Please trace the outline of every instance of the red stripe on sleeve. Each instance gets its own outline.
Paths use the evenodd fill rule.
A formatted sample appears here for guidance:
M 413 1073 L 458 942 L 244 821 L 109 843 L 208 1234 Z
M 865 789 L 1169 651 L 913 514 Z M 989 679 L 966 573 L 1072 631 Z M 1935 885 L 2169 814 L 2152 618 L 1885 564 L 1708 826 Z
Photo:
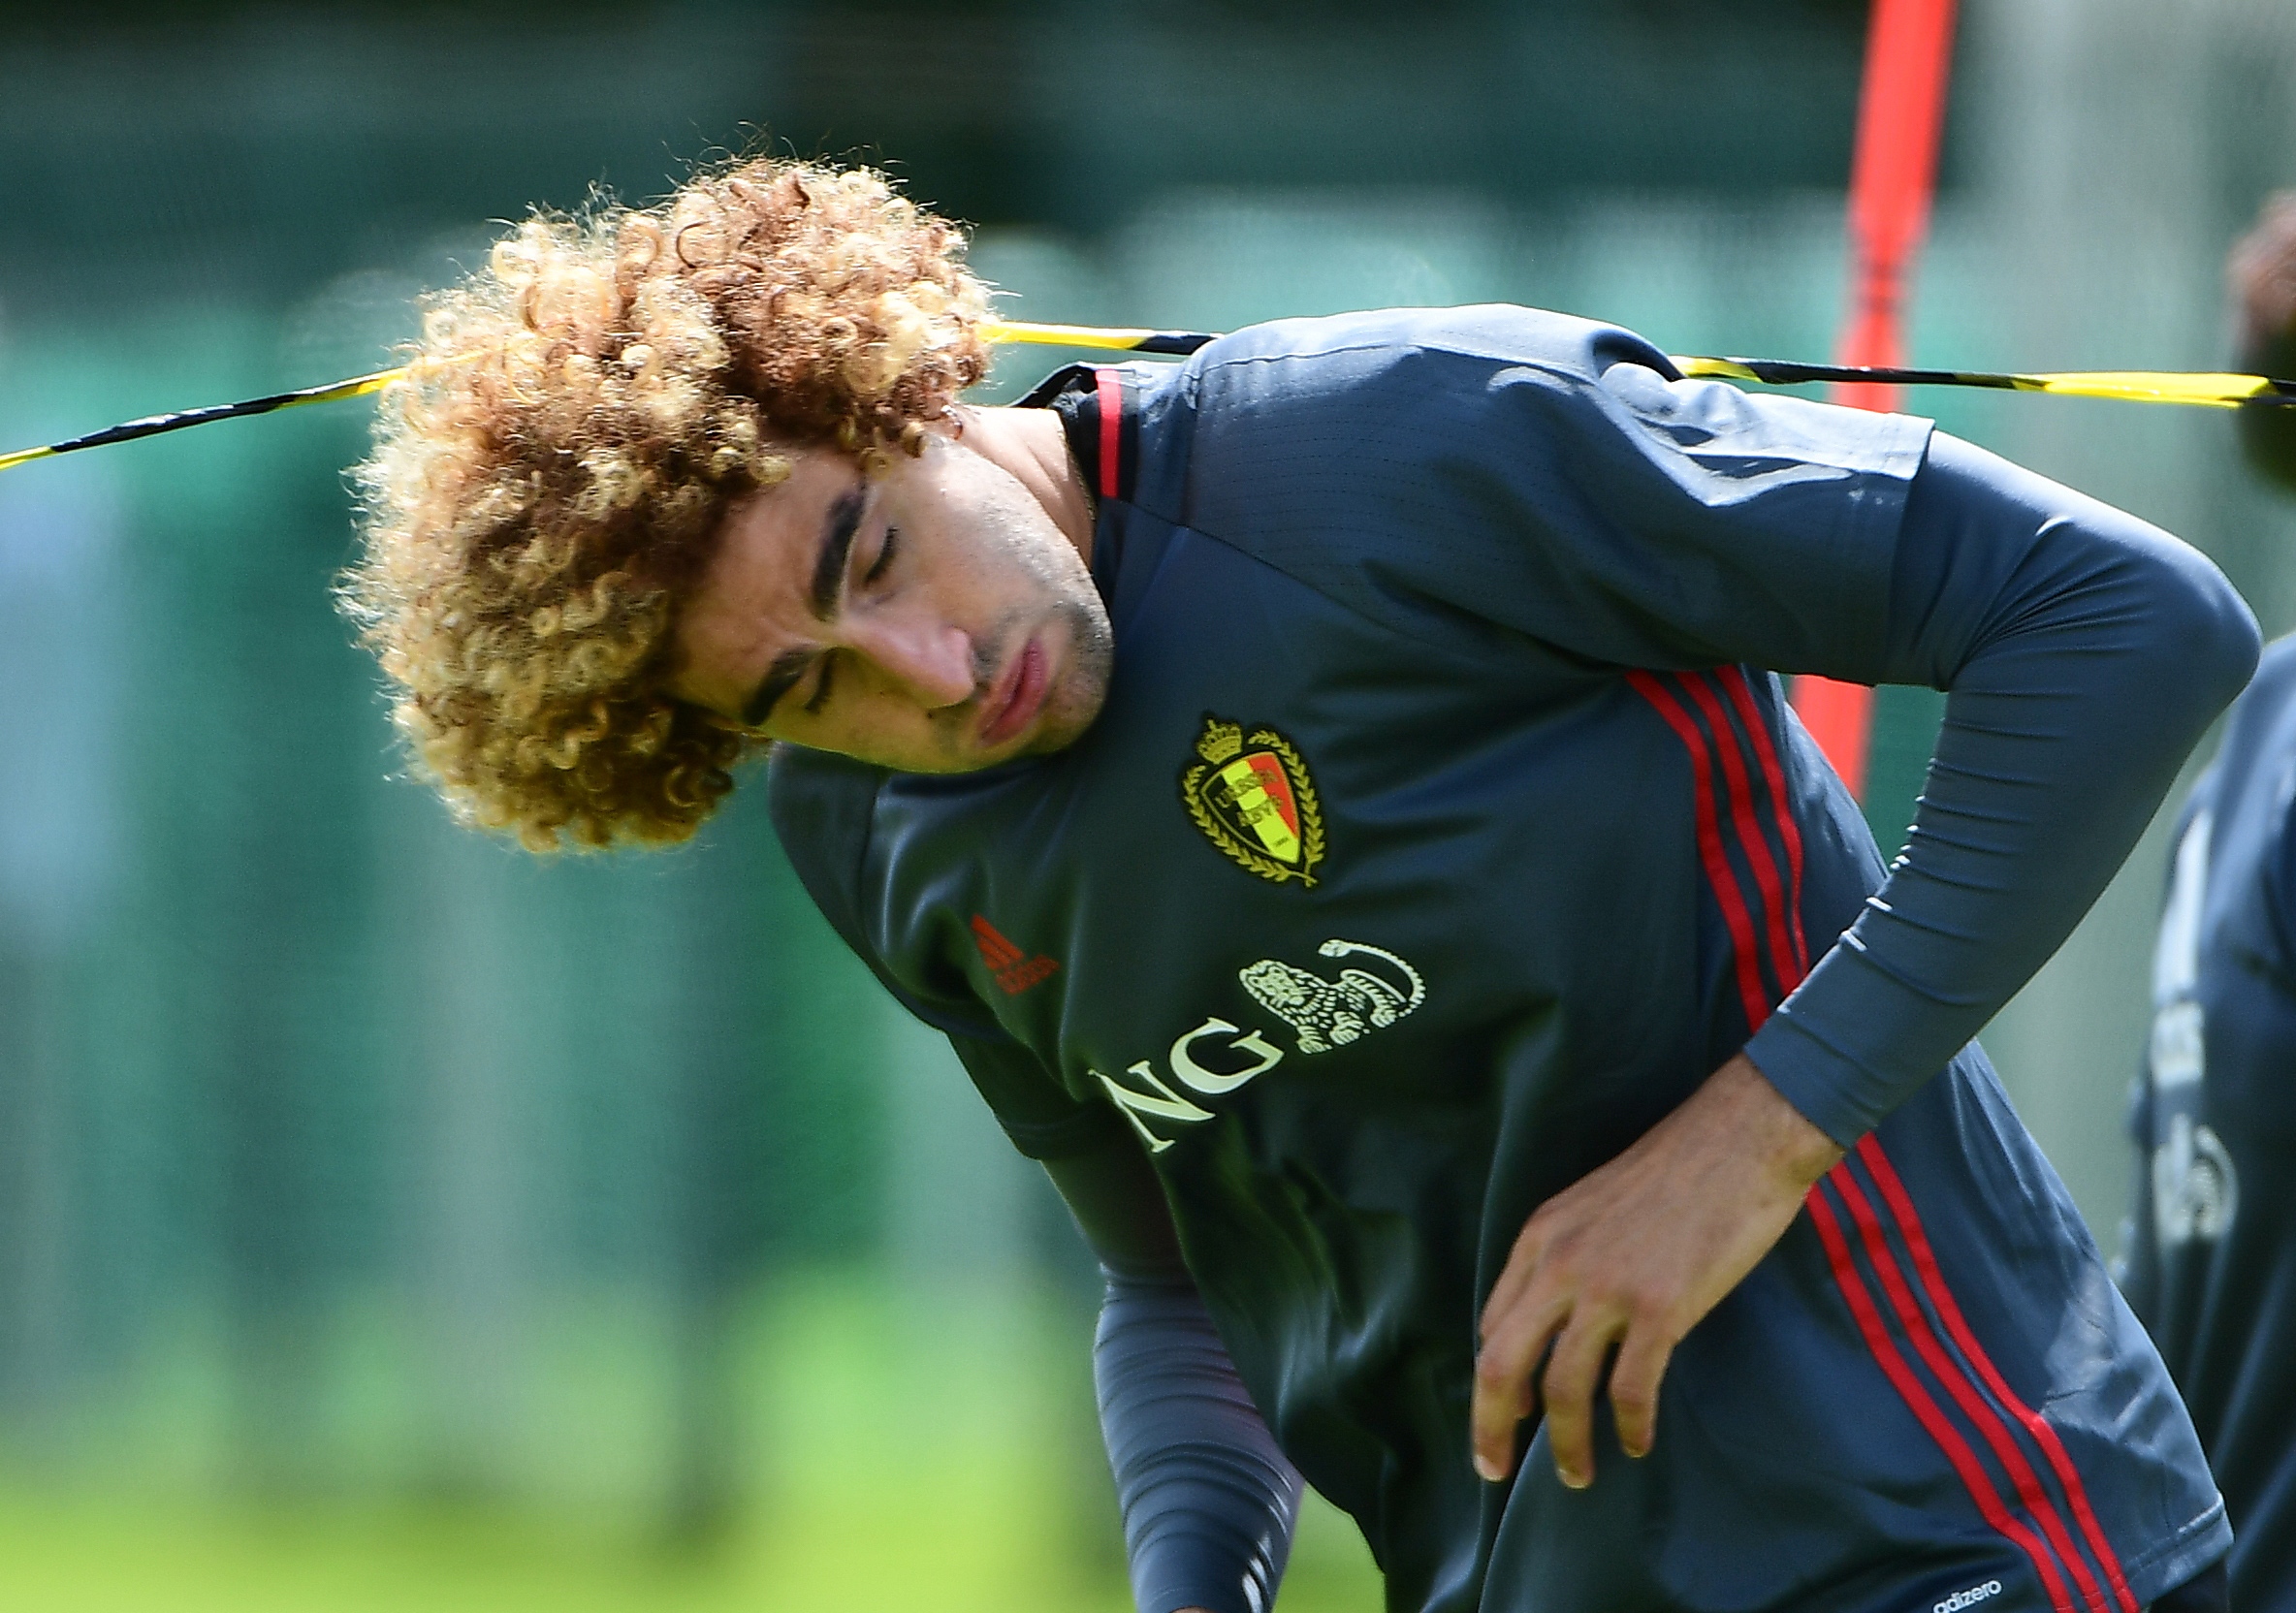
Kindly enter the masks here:
M 1103 499 L 1116 499 L 1119 495 L 1120 449 L 1123 407 L 1122 377 L 1113 367 L 1102 367 L 1096 372 L 1096 394 L 1100 414 L 1099 494 Z

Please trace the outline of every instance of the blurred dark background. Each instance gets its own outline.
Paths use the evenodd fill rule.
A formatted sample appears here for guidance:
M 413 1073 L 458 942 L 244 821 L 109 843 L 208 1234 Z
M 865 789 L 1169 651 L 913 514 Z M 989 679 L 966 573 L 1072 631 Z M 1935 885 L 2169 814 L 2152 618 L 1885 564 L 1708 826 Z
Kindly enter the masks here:
M 1121 1553 L 1089 1404 L 1092 1278 L 1046 1189 L 1004 1144 L 945 1054 L 896 1013 L 808 907 L 749 794 L 677 854 L 540 861 L 455 829 L 394 754 L 373 675 L 330 606 L 367 407 L 354 402 L 26 466 L 0 483 L 0 1600 L 72 1607 L 1122 1607 Z M 974 258 L 1018 317 L 1220 329 L 1272 315 L 1506 297 L 1632 324 L 1674 351 L 1827 357 L 1842 304 L 1842 208 L 1866 17 L 1863 0 L 1172 4 L 108 7 L 83 17 L 0 5 L 0 448 L 48 440 L 138 414 L 324 381 L 387 364 L 418 293 L 478 264 L 501 222 L 607 189 L 644 201 L 726 152 L 770 149 L 876 162 L 976 232 Z M 2217 264 L 2263 191 L 2296 178 L 2296 16 L 2267 0 L 1966 0 L 1937 220 L 1914 323 L 1916 361 L 1970 367 L 2218 367 L 2226 359 Z M 2131 507 L 2216 553 L 2277 632 L 2296 619 L 2295 522 L 2244 480 L 2218 416 L 2052 399 L 1916 396 L 1950 427 Z M 2072 945 L 1987 1036 L 2016 1095 L 2108 1244 L 2125 1172 L 2114 1117 L 2139 1050 L 2159 849 L 2151 841 Z M 1870 811 L 1887 848 L 1912 809 L 1936 697 L 1885 690 Z M 1372 1571 L 1341 1521 L 1316 1512 L 1285 1607 L 1374 1607 Z M 1008 396 L 1059 359 L 1009 352 L 983 395 Z

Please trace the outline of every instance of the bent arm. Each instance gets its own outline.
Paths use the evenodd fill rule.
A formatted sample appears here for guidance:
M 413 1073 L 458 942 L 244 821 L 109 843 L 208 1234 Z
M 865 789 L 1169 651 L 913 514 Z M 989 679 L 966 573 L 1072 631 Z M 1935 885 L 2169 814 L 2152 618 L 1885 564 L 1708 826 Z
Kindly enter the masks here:
M 1950 691 L 1945 720 L 1910 840 L 1854 924 L 1725 1067 L 1635 1146 L 1546 1203 L 1525 1226 L 1485 1306 L 1473 1410 L 1478 1468 L 1492 1478 L 1513 1471 L 1516 1421 L 1531 1409 L 1534 1369 L 1558 1476 L 1574 1487 L 1593 1482 L 1593 1406 L 1605 1367 L 1620 1444 L 1632 1455 L 1651 1448 L 1661 1383 L 1673 1348 L 1782 1235 L 1834 1148 L 1847 1148 L 1936 1072 L 2062 940 L 2126 855 L 2202 729 L 2252 671 L 2258 646 L 2252 618 L 2207 560 L 2142 522 L 1938 434 L 1905 500 L 1879 631 L 1842 645 L 1832 671 L 1869 681 L 1926 682 Z
M 1939 432 L 1907 498 L 1874 681 L 1924 682 L 1949 691 L 1944 721 L 1909 840 L 1859 918 L 1746 1046 L 1747 1056 L 1797 1109 L 1844 1147 L 1862 1135 L 1949 1060 L 2061 943 L 2131 849 L 2195 741 L 2253 671 L 2259 643 L 2253 617 L 2215 568 L 2195 552 L 2135 518 Z
M 1180 1256 L 1160 1186 L 1129 1136 L 1043 1162 L 1102 1266 L 1107 1284 L 1093 1354 L 1101 1424 L 1119 1497 L 1134 1597 L 1141 1613 L 1263 1613 L 1272 1605 L 1288 1555 L 1302 1481 L 1278 1448 L 1245 1389 Z

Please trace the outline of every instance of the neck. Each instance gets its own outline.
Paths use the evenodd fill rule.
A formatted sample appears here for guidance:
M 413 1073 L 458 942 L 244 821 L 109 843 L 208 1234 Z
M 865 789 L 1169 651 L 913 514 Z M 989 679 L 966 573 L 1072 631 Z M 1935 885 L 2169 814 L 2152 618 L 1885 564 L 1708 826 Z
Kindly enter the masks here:
M 1012 475 L 1043 508 L 1089 566 L 1092 557 L 1094 512 L 1087 486 L 1071 454 L 1058 415 L 1049 409 L 958 406 L 962 444 Z

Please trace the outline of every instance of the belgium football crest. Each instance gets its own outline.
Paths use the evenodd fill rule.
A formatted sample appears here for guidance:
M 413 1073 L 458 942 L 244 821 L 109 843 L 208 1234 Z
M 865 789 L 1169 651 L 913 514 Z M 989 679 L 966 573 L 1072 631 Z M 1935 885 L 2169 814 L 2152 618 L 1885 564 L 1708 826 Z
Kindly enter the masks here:
M 1195 747 L 1201 760 L 1189 766 L 1181 775 L 1181 793 L 1192 819 L 1223 853 L 1260 876 L 1278 883 L 1296 878 L 1307 888 L 1317 883 L 1312 872 L 1324 855 L 1324 834 L 1318 799 L 1305 763 L 1292 744 L 1274 729 L 1259 728 L 1246 737 L 1241 725 L 1206 712 L 1204 730 Z

